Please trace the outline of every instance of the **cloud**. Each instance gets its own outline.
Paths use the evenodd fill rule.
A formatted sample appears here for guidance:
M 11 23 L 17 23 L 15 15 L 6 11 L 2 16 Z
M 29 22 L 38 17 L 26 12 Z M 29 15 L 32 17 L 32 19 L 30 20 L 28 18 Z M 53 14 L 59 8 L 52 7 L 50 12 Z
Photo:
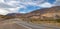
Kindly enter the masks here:
M 24 0 L 19 2 L 23 3 L 21 4 L 27 5 L 31 5 L 36 6 L 41 4 L 46 0 L 26 0 L 24 1 Z
M 46 2 L 42 4 L 41 3 L 40 7 L 47 8 L 54 6 L 53 5 L 47 2 Z
M 38 6 L 44 8 L 52 7 L 53 5 L 54 4 L 51 4 L 48 2 L 44 0 L 0 0 L 0 11 L 1 13 L 0 14 L 4 14 L 13 13 L 18 13 L 19 11 L 19 9 L 20 11 L 22 7 L 24 10 L 28 9 L 29 11 L 28 7 L 29 5 L 32 6 Z M 55 4 L 60 2 L 57 1 L 56 2 L 54 5 L 55 5 Z M 23 13 L 25 12 L 20 12 Z
M 0 2 L 0 14 L 3 14 L 1 15 L 5 14 L 4 15 L 10 13 L 17 13 L 20 8 L 25 8 L 25 6 L 18 4 L 21 2 L 17 1 L 12 1 L 14 0 L 8 1 L 3 0 L 1 1 Z
M 5 15 L 10 12 L 2 8 L 0 8 L 0 13 L 1 15 Z
M 7 4 L 1 3 L 0 4 L 0 8 L 15 8 L 15 7 Z
M 56 6 L 60 6 L 60 0 L 55 0 L 57 1 L 53 4 Z
M 20 3 L 19 1 L 10 1 L 5 3 L 7 4 L 15 7 L 19 7 L 20 6 L 19 2 Z
M 0 0 L 0 3 L 4 3 L 4 0 Z
M 9 13 L 17 13 L 19 9 L 19 7 L 15 8 L 7 8 L 9 9 L 5 8 L 11 12 Z
M 36 3 L 38 1 L 32 2 L 32 0 L 29 0 L 29 1 L 28 0 L 0 0 L 0 11 L 1 13 L 0 14 L 17 13 L 20 8 L 26 8 L 27 5 L 36 5 L 37 3 Z M 38 0 L 39 1 L 39 0 Z M 22 5 L 23 4 L 23 5 Z

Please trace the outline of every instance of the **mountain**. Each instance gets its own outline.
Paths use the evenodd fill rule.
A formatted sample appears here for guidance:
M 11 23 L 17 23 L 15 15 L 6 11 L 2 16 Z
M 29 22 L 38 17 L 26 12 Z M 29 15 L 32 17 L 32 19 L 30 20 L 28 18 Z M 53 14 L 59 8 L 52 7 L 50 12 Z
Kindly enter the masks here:
M 20 16 L 24 14 L 21 13 L 10 13 L 5 16 Z
M 47 8 L 39 9 L 31 12 L 27 14 L 26 15 L 27 18 L 32 18 L 39 19 L 37 18 L 44 19 L 51 18 L 55 19 L 60 18 L 60 6 L 53 6 L 55 7 Z
M 10 13 L 2 17 L 2 18 L 7 19 L 15 18 L 26 19 L 32 19 L 30 18 L 35 19 L 52 19 L 50 18 L 55 19 L 60 18 L 60 6 L 53 6 L 55 7 L 48 8 L 44 8 L 33 11 L 29 13 L 24 14 L 22 13 Z M 1 16 L 0 15 L 0 17 L 1 17 Z
M 42 10 L 41 11 L 41 17 L 47 17 L 56 18 L 54 19 L 60 18 L 60 6 L 56 6 L 54 7 Z
M 5 16 L 8 16 L 14 18 L 18 18 L 23 16 L 25 14 L 21 13 L 10 13 Z

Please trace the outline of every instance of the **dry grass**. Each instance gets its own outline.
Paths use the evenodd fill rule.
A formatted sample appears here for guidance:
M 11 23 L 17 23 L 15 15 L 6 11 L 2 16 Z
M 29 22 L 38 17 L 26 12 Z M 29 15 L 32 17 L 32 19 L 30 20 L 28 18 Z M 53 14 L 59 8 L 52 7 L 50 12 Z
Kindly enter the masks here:
M 37 24 L 41 24 L 48 25 L 60 27 L 60 23 L 53 21 L 32 21 L 32 23 Z

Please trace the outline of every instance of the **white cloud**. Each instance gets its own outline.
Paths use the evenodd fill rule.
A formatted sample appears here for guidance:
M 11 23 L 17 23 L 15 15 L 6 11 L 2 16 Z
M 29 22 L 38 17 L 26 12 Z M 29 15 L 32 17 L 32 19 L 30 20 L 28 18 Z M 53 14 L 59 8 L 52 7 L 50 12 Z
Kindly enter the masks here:
M 7 4 L 13 6 L 19 5 L 20 1 L 6 1 L 8 2 L 4 2 Z
M 46 0 L 0 0 L 0 11 L 1 13 L 0 14 L 4 14 L 13 13 L 19 12 L 17 11 L 21 8 L 27 8 L 25 7 L 29 5 L 34 6 L 39 6 L 44 8 L 51 7 L 54 5 L 47 2 L 44 1 Z M 22 13 L 24 13 L 23 11 Z M 4 11 L 5 11 L 5 12 L 4 13 Z
M 0 13 L 1 15 L 5 15 L 10 12 L 2 8 L 0 8 Z
M 4 2 L 4 0 L 0 0 L 0 3 Z
M 22 4 L 27 5 L 32 5 L 33 7 L 33 5 L 37 6 L 43 3 L 45 0 L 29 0 L 23 1 L 24 0 L 20 1 Z
M 54 6 L 53 5 L 47 2 L 46 2 L 42 4 L 41 3 L 40 7 L 47 8 Z
M 3 1 L 0 0 L 0 14 L 4 15 L 10 13 L 17 13 L 20 8 L 26 8 L 25 6 L 18 4 L 21 2 L 17 1 L 12 1 L 12 0 L 7 2 L 6 0 L 6 2 L 2 0 Z
M 17 13 L 19 9 L 19 7 L 15 8 L 10 8 L 6 9 L 8 10 L 12 13 Z

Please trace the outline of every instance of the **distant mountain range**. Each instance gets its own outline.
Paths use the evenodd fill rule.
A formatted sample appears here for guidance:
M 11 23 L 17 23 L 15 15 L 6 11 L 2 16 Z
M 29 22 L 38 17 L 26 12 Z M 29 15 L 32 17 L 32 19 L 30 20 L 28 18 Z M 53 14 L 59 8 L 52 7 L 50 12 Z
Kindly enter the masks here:
M 49 18 L 57 19 L 60 18 L 60 6 L 55 6 L 50 8 L 43 8 L 43 9 L 38 9 L 38 10 L 33 11 L 29 13 L 23 14 L 22 13 L 10 13 L 10 14 L 5 15 L 4 17 L 3 15 L 0 15 L 0 18 L 2 17 L 2 18 L 9 18 L 10 17 L 10 18 L 24 18 L 24 19 L 34 18 L 34 19 L 49 19 Z M 3 17 L 2 16 L 3 16 Z

